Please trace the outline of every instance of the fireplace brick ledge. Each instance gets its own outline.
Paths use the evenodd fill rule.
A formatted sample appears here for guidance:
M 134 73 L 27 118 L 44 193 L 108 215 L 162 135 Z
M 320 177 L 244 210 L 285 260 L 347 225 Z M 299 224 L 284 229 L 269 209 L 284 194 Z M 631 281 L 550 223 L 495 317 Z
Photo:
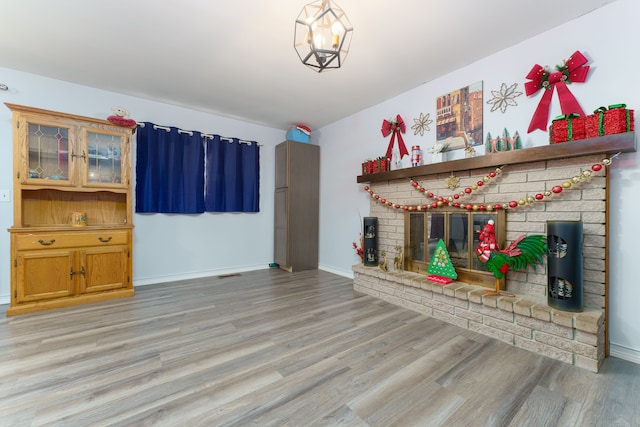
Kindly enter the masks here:
M 574 313 L 548 307 L 546 301 L 529 296 L 497 296 L 484 294 L 486 288 L 456 281 L 444 286 L 427 281 L 425 275 L 411 272 L 384 271 L 378 267 L 366 267 L 360 263 L 352 267 L 354 274 L 354 290 L 470 330 L 498 339 L 506 343 L 592 371 L 597 373 L 604 358 L 604 309 L 586 308 L 583 312 Z

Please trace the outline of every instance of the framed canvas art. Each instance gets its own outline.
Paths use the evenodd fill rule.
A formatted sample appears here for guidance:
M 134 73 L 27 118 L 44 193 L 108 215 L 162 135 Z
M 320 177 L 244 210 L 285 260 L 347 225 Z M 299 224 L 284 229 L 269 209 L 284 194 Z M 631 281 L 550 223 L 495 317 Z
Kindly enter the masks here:
M 483 144 L 483 82 L 481 81 L 437 97 L 436 103 L 436 141 L 445 145 L 445 151 L 461 149 Z

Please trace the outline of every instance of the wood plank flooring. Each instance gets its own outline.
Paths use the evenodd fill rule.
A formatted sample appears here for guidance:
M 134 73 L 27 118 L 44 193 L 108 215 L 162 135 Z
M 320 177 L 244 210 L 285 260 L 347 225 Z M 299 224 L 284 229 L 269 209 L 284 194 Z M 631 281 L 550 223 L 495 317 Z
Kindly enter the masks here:
M 352 291 L 352 280 L 317 270 L 290 274 L 275 268 L 229 276 L 185 281 L 141 287 L 135 297 L 0 319 L 0 426 L 478 426 L 640 426 L 640 365 L 613 358 L 607 359 L 598 375 L 515 347 Z

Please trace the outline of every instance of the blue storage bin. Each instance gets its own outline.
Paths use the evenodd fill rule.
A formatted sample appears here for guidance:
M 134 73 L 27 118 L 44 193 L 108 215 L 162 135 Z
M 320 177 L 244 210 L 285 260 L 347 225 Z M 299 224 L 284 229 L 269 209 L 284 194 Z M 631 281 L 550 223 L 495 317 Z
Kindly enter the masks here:
M 309 143 L 309 135 L 299 129 L 295 128 L 292 128 L 287 131 L 286 138 L 288 140 L 305 143 Z

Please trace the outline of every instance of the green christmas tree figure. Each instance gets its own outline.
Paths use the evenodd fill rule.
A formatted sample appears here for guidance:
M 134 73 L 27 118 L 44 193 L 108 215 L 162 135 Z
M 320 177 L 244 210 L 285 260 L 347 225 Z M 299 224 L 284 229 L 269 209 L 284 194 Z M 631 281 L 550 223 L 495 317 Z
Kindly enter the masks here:
M 446 284 L 450 283 L 455 279 L 457 279 L 457 274 L 451 262 L 448 252 L 442 239 L 440 239 L 437 244 L 429 265 L 427 271 L 429 274 L 427 277 L 428 280 L 441 284 Z

